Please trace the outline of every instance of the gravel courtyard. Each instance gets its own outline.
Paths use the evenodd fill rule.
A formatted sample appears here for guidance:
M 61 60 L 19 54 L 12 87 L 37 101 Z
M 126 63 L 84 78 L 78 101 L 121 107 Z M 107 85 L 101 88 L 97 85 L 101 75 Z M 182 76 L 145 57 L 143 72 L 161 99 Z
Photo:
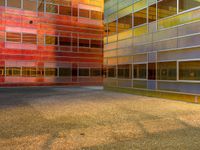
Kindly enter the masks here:
M 141 150 L 174 150 L 198 150 L 200 146 L 200 105 L 182 102 L 126 94 L 110 92 L 86 87 L 80 88 L 48 87 L 37 87 L 33 88 L 0 88 L 0 150 L 44 150 L 48 149 L 57 150 Z

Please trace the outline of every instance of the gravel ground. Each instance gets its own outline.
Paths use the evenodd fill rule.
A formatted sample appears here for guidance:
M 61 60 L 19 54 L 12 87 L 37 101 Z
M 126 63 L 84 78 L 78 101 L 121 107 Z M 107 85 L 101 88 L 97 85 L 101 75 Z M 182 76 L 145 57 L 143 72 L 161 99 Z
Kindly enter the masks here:
M 0 89 L 0 150 L 38 150 L 42 149 L 63 150 L 148 150 L 158 150 L 162 149 L 177 150 L 198 150 L 200 146 L 200 105 L 182 102 L 126 94 L 104 91 L 98 88 L 86 88 L 88 87 L 78 88 L 50 87 L 40 87 L 35 88 L 5 88 Z

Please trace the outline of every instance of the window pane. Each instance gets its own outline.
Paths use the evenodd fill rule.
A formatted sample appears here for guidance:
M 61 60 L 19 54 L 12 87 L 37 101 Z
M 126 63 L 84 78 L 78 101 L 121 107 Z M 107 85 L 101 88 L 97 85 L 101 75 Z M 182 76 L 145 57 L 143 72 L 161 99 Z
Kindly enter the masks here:
M 91 19 L 102 20 L 102 12 L 95 11 L 91 11 Z
M 192 61 L 190 62 L 180 62 L 179 65 L 179 79 L 182 80 L 200 80 L 200 61 Z
M 146 64 L 135 64 L 134 67 L 134 78 L 142 79 L 146 79 Z
M 0 76 L 4 76 L 5 72 L 5 68 L 4 67 L 0 67 Z
M 193 8 L 200 6 L 200 0 L 179 0 L 179 10 L 180 12 L 183 11 Z
M 128 15 L 118 19 L 118 32 L 119 32 L 132 28 L 132 14 L 130 14 Z
M 44 76 L 44 68 L 37 68 L 37 76 L 40 76 L 38 77 L 43 76 Z
M 67 15 L 71 16 L 71 7 L 61 6 L 59 8 L 59 14 L 63 15 Z
M 132 77 L 132 65 L 118 65 L 118 78 L 124 78 L 131 79 Z
M 91 76 L 101 76 L 101 69 L 99 68 L 91 68 L 90 71 Z
M 42 0 L 38 0 L 38 11 L 40 12 L 44 12 L 44 4 Z
M 154 63 L 149 63 L 148 66 L 148 79 L 151 80 L 155 80 L 156 78 L 156 64 Z
M 149 23 L 155 21 L 156 21 L 156 4 L 149 6 L 149 8 L 148 12 L 149 10 L 148 15 L 148 21 Z
M 72 44 L 73 46 L 77 46 L 78 42 L 78 39 L 77 38 L 73 38 L 72 40 Z
M 0 6 L 5 6 L 5 0 L 0 0 Z
M 158 80 L 176 80 L 177 75 L 176 71 L 177 72 L 176 62 L 160 62 L 159 64 L 158 62 L 157 68 L 158 66 L 157 72 L 157 76 Z
M 100 40 L 91 40 L 91 48 L 102 48 L 102 41 Z
M 62 46 L 71 46 L 71 38 L 69 37 L 59 37 L 59 44 Z
M 37 44 L 37 35 L 33 34 L 23 33 L 22 36 L 22 42 L 24 43 Z
M 87 39 L 79 39 L 79 46 L 82 47 L 89 47 L 89 40 Z
M 46 12 L 53 13 L 58 13 L 58 6 L 56 5 L 50 4 L 46 4 Z
M 108 34 L 109 35 L 113 34 L 117 32 L 116 27 L 117 23 L 116 25 L 116 21 L 109 23 L 108 24 L 108 32 L 107 30 Z
M 21 42 L 21 33 L 13 33 L 7 32 L 6 35 L 6 41 L 15 42 Z
M 78 9 L 76 8 L 72 8 L 72 14 L 74 17 L 78 16 Z
M 82 17 L 89 18 L 89 10 L 79 9 L 79 16 Z
M 35 77 L 36 75 L 36 68 L 30 67 L 22 67 L 22 76 L 29 77 Z
M 115 78 L 116 76 L 116 66 L 112 66 L 114 67 L 108 67 L 108 77 L 112 77 Z
M 147 22 L 147 9 L 144 9 L 139 11 L 135 13 L 134 14 L 134 26 L 137 26 L 143 24 Z
M 57 76 L 57 68 L 45 68 L 45 76 Z
M 6 70 L 6 76 L 20 76 L 21 74 L 21 68 L 19 67 L 7 67 Z
M 32 11 L 36 11 L 37 7 L 37 1 L 35 0 L 23 0 L 23 9 Z
M 10 7 L 21 8 L 21 0 L 7 0 L 7 6 Z
M 71 68 L 59 68 L 59 76 L 63 76 L 61 77 L 67 76 L 71 76 L 72 75 L 72 71 Z
M 89 69 L 85 68 L 80 68 L 79 71 L 79 76 L 89 76 Z
M 46 44 L 53 45 L 57 45 L 58 43 L 58 37 L 54 36 L 46 36 L 45 41 Z
M 158 3 L 158 19 L 164 18 L 172 15 L 177 14 L 177 0 L 163 0 L 159 2 Z

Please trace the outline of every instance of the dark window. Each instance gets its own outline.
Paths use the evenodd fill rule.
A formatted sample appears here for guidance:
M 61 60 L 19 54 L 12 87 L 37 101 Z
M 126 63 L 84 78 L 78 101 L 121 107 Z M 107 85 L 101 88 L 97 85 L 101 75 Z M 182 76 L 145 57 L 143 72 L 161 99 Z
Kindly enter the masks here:
M 58 13 L 58 6 L 53 4 L 46 4 L 46 12 L 53 13 Z
M 4 76 L 5 72 L 5 68 L 4 67 L 0 67 L 0 76 Z
M 102 70 L 99 68 L 91 68 L 90 71 L 90 75 L 93 76 L 101 76 L 101 74 Z
M 32 11 L 36 11 L 37 9 L 37 1 L 35 0 L 23 0 L 23 9 Z
M 67 77 L 72 75 L 72 71 L 71 68 L 59 68 L 59 76 L 63 77 Z
M 89 76 L 89 68 L 80 68 L 79 71 L 79 76 Z
M 198 0 L 179 0 L 179 10 L 180 12 L 183 11 L 193 8 L 200 6 L 200 1 Z
M 0 6 L 5 6 L 5 0 L 0 0 Z
M 71 46 L 71 38 L 69 37 L 59 37 L 59 44 L 62 46 Z
M 158 19 L 164 18 L 172 15 L 177 14 L 177 0 L 163 0 L 159 2 L 158 3 Z
M 89 10 L 81 9 L 79 9 L 79 15 L 80 17 L 89 18 Z
M 45 76 L 57 76 L 57 68 L 45 68 Z
M 89 40 L 87 39 L 79 39 L 79 47 L 89 47 Z
M 134 78 L 142 79 L 146 79 L 146 73 L 147 67 L 146 69 L 146 64 L 135 64 L 134 67 Z
M 38 11 L 40 12 L 44 12 L 44 4 L 43 0 L 38 0 Z
M 114 66 L 110 67 L 112 66 L 108 67 L 107 71 L 108 70 L 107 72 L 109 73 L 107 73 L 108 77 L 115 78 L 116 76 L 116 66 Z
M 6 35 L 6 41 L 15 42 L 21 42 L 21 33 L 15 33 L 7 32 Z
M 6 76 L 21 76 L 21 68 L 19 67 L 7 67 L 6 70 Z
M 7 0 L 7 6 L 10 7 L 21 8 L 21 0 Z
M 118 32 L 119 32 L 132 28 L 132 14 L 130 14 L 128 15 L 118 19 Z
M 23 33 L 22 36 L 22 42 L 24 43 L 37 44 L 37 35 L 33 34 Z
M 91 19 L 100 20 L 102 20 L 102 12 L 95 11 L 91 11 Z
M 102 41 L 100 40 L 91 40 L 91 48 L 102 48 Z
M 118 78 L 124 78 L 131 79 L 132 77 L 132 65 L 118 65 Z
M 72 76 L 75 77 L 78 75 L 78 71 L 77 68 L 72 68 Z
M 189 61 L 187 62 L 180 62 L 179 65 L 179 79 L 182 80 L 200 80 L 200 61 Z
M 176 62 L 159 62 L 157 66 L 157 79 L 160 80 L 176 80 L 177 75 L 176 71 L 177 72 Z
M 149 63 L 148 66 L 148 79 L 151 80 L 155 80 L 156 78 L 156 64 L 154 63 Z
M 36 75 L 36 68 L 32 67 L 22 67 L 22 76 L 29 77 L 35 77 Z
M 134 26 L 139 26 L 137 25 L 145 24 L 147 21 L 147 9 L 142 9 L 144 10 L 141 10 L 137 12 L 134 13 Z
M 72 40 L 72 44 L 73 46 L 77 46 L 78 42 L 78 39 L 77 38 L 73 38 Z
M 148 21 L 149 23 L 155 21 L 156 21 L 156 4 L 149 6 L 148 13 Z
M 77 8 L 73 8 L 72 6 L 72 14 L 74 17 L 78 16 L 78 9 Z
M 59 14 L 62 15 L 66 15 L 71 16 L 71 7 L 64 6 L 60 6 L 59 9 Z
M 56 36 L 46 36 L 45 41 L 46 44 L 49 45 L 58 45 L 58 37 Z
M 37 68 L 37 76 L 41 77 L 44 76 L 44 68 L 39 68 L 41 67 Z

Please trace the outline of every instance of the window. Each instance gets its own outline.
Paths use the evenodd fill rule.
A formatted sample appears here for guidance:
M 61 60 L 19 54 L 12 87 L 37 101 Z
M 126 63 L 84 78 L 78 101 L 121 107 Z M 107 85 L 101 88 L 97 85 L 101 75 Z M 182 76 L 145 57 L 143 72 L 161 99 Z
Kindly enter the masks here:
M 21 8 L 21 0 L 7 0 L 7 6 L 10 7 Z
M 108 77 L 115 78 L 116 76 L 116 66 L 109 66 L 107 70 L 108 74 L 107 72 Z
M 176 67 L 177 69 L 176 64 L 176 62 L 159 62 L 157 66 L 157 79 L 160 80 L 176 80 L 177 75 L 176 71 L 177 73 Z
M 32 11 L 36 11 L 37 9 L 37 0 L 23 0 L 23 9 Z
M 102 48 L 102 41 L 100 40 L 91 40 L 91 48 Z
M 132 15 L 134 15 L 134 26 L 139 26 L 137 25 L 145 24 L 147 21 L 147 9 L 142 9 L 144 10 L 141 10 L 137 12 L 136 12 Z
M 71 46 L 71 38 L 69 37 L 59 37 L 59 42 L 60 46 Z
M 0 0 L 0 6 L 5 6 L 5 0 Z
M 44 4 L 43 0 L 38 0 L 38 11 L 40 12 L 44 12 Z
M 156 4 L 149 6 L 148 13 L 148 21 L 149 23 L 155 21 L 156 21 Z
M 21 40 L 21 33 L 15 33 L 7 32 L 6 35 L 6 41 L 13 42 L 19 42 L 20 44 Z
M 117 25 L 115 20 L 114 22 L 108 23 L 108 32 L 107 30 L 109 36 L 110 35 L 111 35 L 116 33 L 117 31 L 116 27 Z
M 91 11 L 91 19 L 100 20 L 102 20 L 102 12 L 95 11 Z
M 90 17 L 89 14 L 89 10 L 81 9 L 79 9 L 79 15 L 80 17 L 89 18 Z
M 4 76 L 5 70 L 5 68 L 4 67 L 0 67 L 0 76 Z
M 78 72 L 77 68 L 72 68 L 72 76 L 75 77 L 77 76 Z
M 89 45 L 89 40 L 87 39 L 79 39 L 79 47 L 89 47 L 90 43 Z
M 148 66 L 148 79 L 151 80 L 155 80 L 156 78 L 156 64 L 154 63 L 149 63 Z
M 89 68 L 80 68 L 79 71 L 79 76 L 89 76 Z
M 200 1 L 198 0 L 179 0 L 179 12 L 187 10 L 193 8 L 200 6 Z
M 46 44 L 49 45 L 58 45 L 58 37 L 54 36 L 46 36 L 45 41 Z
M 186 62 L 179 62 L 179 79 L 182 80 L 200 80 L 200 61 L 190 61 Z
M 164 18 L 172 15 L 177 14 L 177 0 L 163 0 L 159 2 L 158 3 L 158 19 Z
M 118 65 L 118 78 L 124 78 L 131 79 L 132 77 L 132 65 Z
M 32 67 L 22 67 L 22 76 L 29 77 L 35 77 L 36 75 L 36 68 Z
M 59 68 L 59 76 L 64 77 L 68 77 L 72 75 L 72 72 L 71 68 Z
M 37 35 L 34 34 L 24 33 L 22 35 L 22 42 L 25 43 L 33 44 L 37 44 Z
M 59 9 L 59 14 L 62 15 L 66 15 L 71 16 L 72 11 L 71 13 L 71 7 L 64 6 L 60 6 Z
M 21 74 L 21 68 L 19 67 L 7 67 L 6 70 L 6 76 L 20 76 Z
M 44 68 L 39 67 L 38 69 L 37 67 L 37 76 L 41 77 L 44 76 Z
M 58 5 L 50 4 L 46 4 L 46 12 L 53 13 L 58 13 Z
M 72 40 L 72 44 L 73 46 L 77 46 L 78 42 L 78 39 L 77 38 L 73 38 Z
M 78 16 L 78 9 L 73 7 L 72 8 L 72 14 L 74 17 Z
M 126 30 L 130 28 L 132 28 L 132 14 L 130 14 L 128 15 L 118 19 L 118 32 L 120 32 Z
M 57 76 L 57 68 L 45 68 L 45 76 Z
M 90 71 L 90 75 L 93 76 L 101 76 L 101 69 L 99 68 L 91 68 Z
M 133 66 L 134 70 L 134 78 L 141 79 L 146 79 L 146 71 L 147 67 L 146 69 L 146 64 L 136 64 Z

